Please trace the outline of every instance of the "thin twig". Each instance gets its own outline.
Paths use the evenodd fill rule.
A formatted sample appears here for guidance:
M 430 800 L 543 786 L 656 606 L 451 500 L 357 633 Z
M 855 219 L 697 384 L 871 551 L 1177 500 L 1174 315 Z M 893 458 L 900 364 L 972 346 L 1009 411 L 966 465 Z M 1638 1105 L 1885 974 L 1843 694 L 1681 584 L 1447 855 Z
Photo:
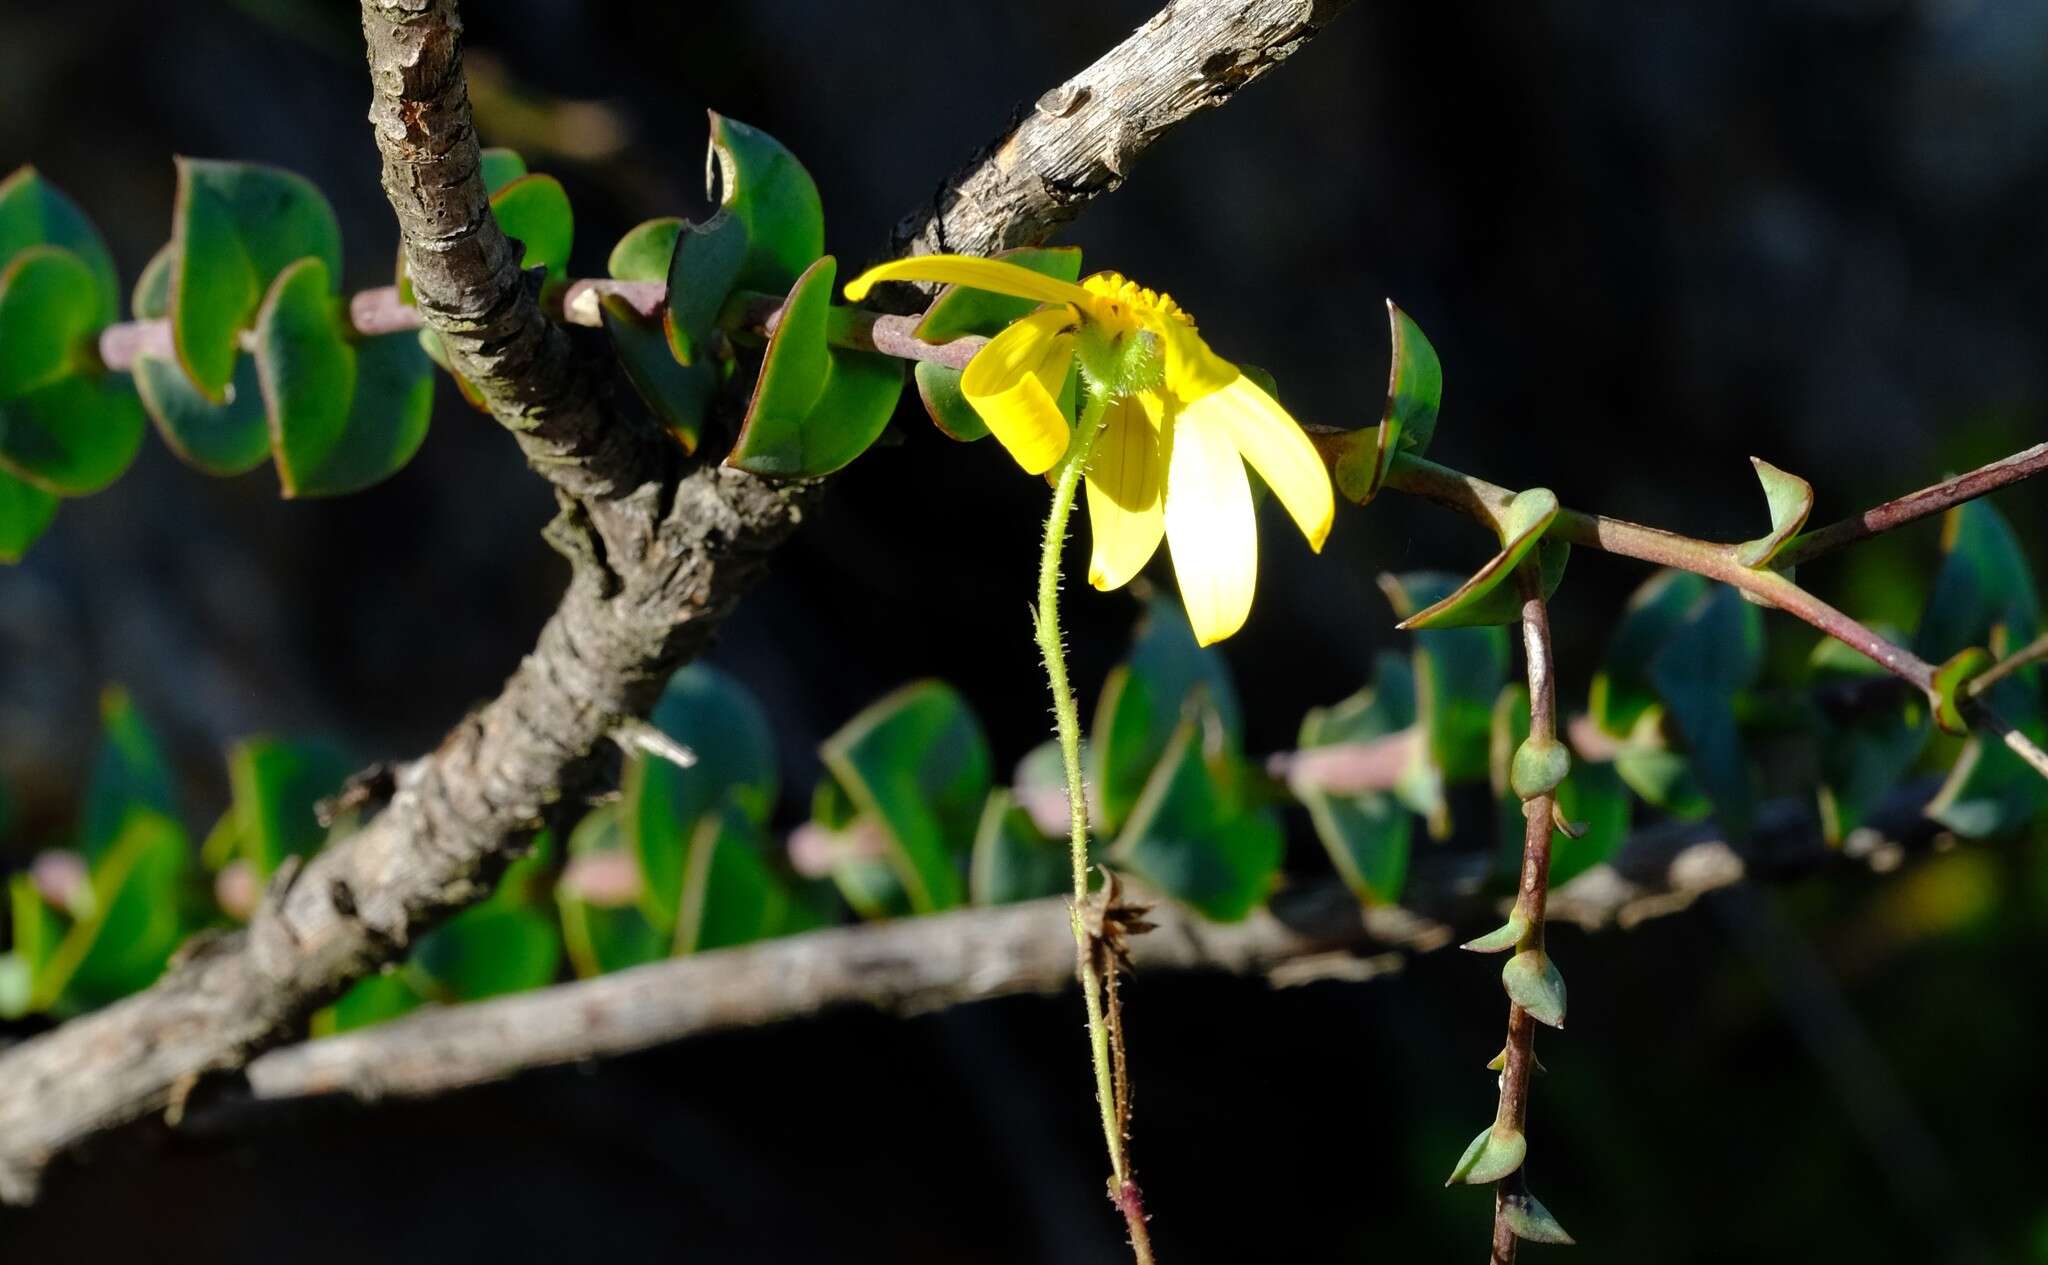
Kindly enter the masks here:
M 2048 633 L 2043 633 L 2025 646 L 2011 653 L 1968 682 L 1964 690 L 1972 697 L 1980 696 L 1997 684 L 2019 670 L 2048 658 Z
M 1532 747 L 1557 746 L 1555 670 L 1547 611 L 1542 593 L 1540 572 L 1532 559 L 1516 573 L 1523 598 L 1521 612 L 1529 693 L 1530 731 L 1528 742 Z M 1524 799 L 1525 833 L 1515 913 L 1525 924 L 1515 952 L 1544 952 L 1546 907 L 1556 793 L 1554 785 Z M 1496 1126 L 1524 1133 L 1533 1065 L 1536 1019 L 1522 1006 L 1511 1001 L 1501 1074 Z M 1494 1265 L 1513 1265 L 1519 1241 L 1505 1216 L 1508 1200 L 1525 1190 L 1524 1163 L 1496 1184 L 1492 1249 Z
M 1777 555 L 1772 566 L 1789 568 L 1843 546 L 1945 511 L 1963 503 L 2048 470 L 2048 443 L 2042 443 L 1968 472 L 1886 502 L 1868 510 L 1798 536 Z

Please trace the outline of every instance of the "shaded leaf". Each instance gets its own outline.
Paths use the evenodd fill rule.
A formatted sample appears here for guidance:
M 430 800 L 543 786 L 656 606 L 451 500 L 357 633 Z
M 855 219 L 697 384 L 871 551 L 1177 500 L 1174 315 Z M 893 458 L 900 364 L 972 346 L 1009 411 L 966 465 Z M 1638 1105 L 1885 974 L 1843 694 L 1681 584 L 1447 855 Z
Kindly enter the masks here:
M 921 913 L 958 906 L 965 894 L 959 863 L 968 846 L 990 787 L 990 761 L 982 728 L 955 689 L 940 682 L 928 680 L 903 687 L 864 710 L 820 747 L 820 756 L 861 816 L 881 829 L 891 865 L 914 910 Z
M 902 363 L 890 357 L 829 346 L 827 339 L 834 318 L 831 303 L 837 261 L 825 255 L 804 272 L 790 292 L 763 356 L 761 371 L 743 426 L 726 464 L 752 473 L 784 478 L 817 476 L 840 469 L 869 447 L 887 425 L 901 391 Z
M 353 767 L 337 749 L 319 742 L 254 737 L 234 744 L 228 754 L 229 779 L 241 855 L 249 862 L 259 880 L 267 880 L 288 856 L 310 856 L 325 843 L 328 832 L 315 817 L 316 802 L 339 791 Z
M 272 449 L 285 497 L 340 495 L 373 485 L 404 467 L 424 440 L 432 408 L 432 370 L 416 339 L 405 333 L 350 339 L 339 299 L 332 294 L 323 263 L 309 257 L 282 271 L 264 302 L 257 322 L 255 359 L 270 426 Z
M 628 380 L 664 429 L 689 453 L 695 453 L 701 437 L 704 417 L 718 385 L 715 367 L 709 364 L 684 365 L 676 362 L 661 324 L 642 316 L 628 301 L 616 295 L 600 298 L 600 312 L 605 331 L 610 336 Z
M 1117 867 L 1140 876 L 1151 886 L 1218 922 L 1239 920 L 1265 900 L 1277 878 L 1284 838 L 1272 811 L 1246 805 L 1232 751 L 1226 750 L 1212 760 L 1204 758 L 1203 731 L 1219 727 L 1210 705 L 1194 705 L 1179 724 L 1107 855 Z
M 1359 504 L 1365 504 L 1378 492 L 1397 452 L 1425 453 L 1432 437 L 1440 405 L 1442 386 L 1441 366 L 1433 347 L 1412 319 L 1389 299 L 1388 308 L 1392 346 L 1388 392 L 1382 420 L 1374 435 L 1357 430 L 1344 438 L 1332 473 L 1339 493 Z
M 0 562 L 17 563 L 53 521 L 58 501 L 57 497 L 4 472 L 0 472 Z
M 785 290 L 824 253 L 822 205 L 813 179 L 792 153 L 765 132 L 713 112 L 710 116 L 710 158 L 719 177 L 721 203 L 744 228 L 747 254 L 735 280 L 736 287 L 775 293 Z
M 976 830 L 970 866 L 970 898 L 975 905 L 998 905 L 1057 895 L 1070 889 L 1068 874 L 1070 862 L 1065 841 L 1052 838 L 1040 830 L 1009 790 L 997 788 L 989 795 Z
M 574 236 L 574 217 L 565 189 L 552 175 L 530 174 L 513 179 L 491 195 L 490 204 L 504 234 L 522 243 L 521 269 L 543 268 L 550 279 L 564 278 Z
M 295 174 L 256 164 L 178 159 L 178 188 L 174 217 L 170 312 L 178 361 L 195 387 L 208 399 L 221 402 L 233 375 L 239 331 L 251 326 L 273 280 L 294 262 L 311 256 L 325 268 L 322 280 L 340 275 L 340 232 L 330 207 L 315 187 Z
M 174 362 L 145 354 L 135 359 L 132 371 L 135 387 L 143 406 L 167 446 L 183 460 L 210 475 L 229 476 L 244 473 L 261 464 L 271 453 L 271 437 L 254 358 L 244 357 L 238 361 L 224 403 L 213 403 L 198 391 Z
M 103 238 L 81 209 L 30 165 L 23 165 L 0 181 L 0 267 L 4 267 L 20 252 L 36 244 L 63 248 L 82 262 L 89 272 L 93 314 L 92 329 L 103 328 L 119 318 L 119 292 L 116 270 Z
M 1519 1239 L 1531 1242 L 1559 1245 L 1571 1245 L 1575 1242 L 1543 1204 L 1525 1190 L 1502 1191 L 1499 1213 L 1502 1219 Z
M 679 217 L 661 217 L 642 222 L 627 232 L 614 247 L 608 258 L 607 270 L 612 279 L 644 282 L 663 281 L 685 222 Z
M 88 860 L 96 862 L 126 827 L 128 818 L 138 812 L 151 813 L 175 821 L 179 812 L 175 777 L 158 736 L 123 687 L 111 685 L 102 691 L 99 702 L 102 728 L 101 741 L 95 755 L 84 801 L 79 844 Z
M 20 250 L 0 273 L 0 471 L 49 493 L 77 496 L 98 491 L 114 481 L 132 461 L 140 444 L 142 413 L 127 377 L 99 371 L 94 342 L 99 296 L 89 267 L 62 247 L 39 245 Z
M 1521 602 L 1517 588 L 1502 585 L 1537 544 L 1559 511 L 1557 496 L 1547 488 L 1534 488 L 1519 493 L 1495 523 L 1503 549 L 1448 595 L 1404 619 L 1399 626 L 1405 630 L 1498 624 L 1519 621 Z M 1542 559 L 1543 590 L 1547 597 L 1561 580 L 1569 548 L 1560 542 L 1556 549 L 1546 551 Z
M 659 730 L 695 753 L 698 761 L 689 768 L 638 755 L 630 762 L 623 781 L 622 822 L 646 883 L 644 908 L 654 926 L 665 935 L 675 931 L 685 880 L 686 859 L 702 823 L 731 806 L 757 827 L 765 825 L 776 803 L 780 781 L 776 745 L 766 716 L 749 691 L 730 676 L 705 664 L 692 664 L 674 674 L 649 718 Z
M 674 939 L 674 952 L 682 954 L 746 943 L 783 934 L 791 914 L 791 899 L 784 883 L 767 863 L 760 825 L 730 804 L 701 818 L 692 836 L 686 863 L 681 906 Z
M 564 946 L 578 976 L 589 977 L 661 959 L 669 954 L 671 936 L 650 922 L 642 901 L 628 897 L 614 904 L 589 901 L 572 888 L 568 871 L 555 892 Z M 586 815 L 571 833 L 567 850 L 571 872 L 579 862 L 594 860 L 613 868 L 637 867 L 633 841 L 620 821 L 624 802 L 599 806 Z

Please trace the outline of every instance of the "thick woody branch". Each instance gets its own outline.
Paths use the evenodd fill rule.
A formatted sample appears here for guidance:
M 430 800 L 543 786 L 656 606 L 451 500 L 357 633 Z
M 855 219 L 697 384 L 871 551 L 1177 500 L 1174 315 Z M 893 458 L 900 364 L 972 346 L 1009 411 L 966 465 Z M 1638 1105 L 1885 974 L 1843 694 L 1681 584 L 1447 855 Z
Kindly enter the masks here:
M 425 322 L 439 334 L 454 367 L 470 381 L 499 420 L 515 432 L 534 467 L 571 495 L 608 497 L 623 494 L 657 473 L 660 437 L 651 426 L 634 425 L 602 404 L 595 369 L 576 358 L 567 335 L 543 315 L 535 286 L 520 268 L 520 251 L 502 232 L 491 210 L 461 60 L 463 26 L 454 0 L 362 0 L 362 21 L 373 93 L 369 116 L 382 158 L 384 187 L 397 219 L 413 290 Z
M 893 255 L 937 253 L 988 254 L 1006 248 L 1037 243 L 1073 218 L 1094 198 L 1120 187 L 1138 157 L 1173 126 L 1203 110 L 1222 104 L 1286 60 L 1349 6 L 1351 0 L 1175 0 L 1111 52 L 1019 113 L 1009 130 L 979 152 L 935 192 L 929 205 L 897 225 Z
M 851 1006 L 909 1015 L 1006 995 L 1056 993 L 1074 985 L 1074 959 L 1066 903 L 1050 899 L 827 930 L 667 961 L 510 997 L 414 1014 L 377 1027 L 271 1051 L 249 1065 L 245 1096 L 265 1101 L 341 1093 L 365 1098 L 432 1096 L 542 1067 L 612 1057 L 703 1034 L 768 1025 Z M 1428 952 L 1457 941 L 1460 932 L 1499 921 L 1495 902 L 1476 896 L 1472 866 L 1434 854 L 1420 861 L 1402 906 L 1365 910 L 1335 882 L 1290 889 L 1240 923 L 1214 924 L 1169 901 L 1157 901 L 1148 917 L 1159 929 L 1129 941 L 1138 976 L 1170 971 L 1207 971 L 1262 977 L 1280 986 L 1322 979 L 1364 979 L 1392 967 L 1386 956 Z M 1634 836 L 1616 858 L 1552 892 L 1547 916 L 1587 928 L 1626 927 L 1687 908 L 1702 895 L 1748 879 L 1779 879 L 1831 870 L 1891 868 L 1934 836 L 1921 812 L 1932 787 L 1904 787 L 1846 851 L 1827 847 L 1811 807 L 1782 800 L 1767 806 L 1750 841 L 1731 845 L 1707 825 L 1656 828 Z
M 674 451 L 606 407 L 602 376 L 575 361 L 565 333 L 552 325 L 487 208 L 461 71 L 461 28 L 453 0 L 361 0 L 375 98 L 371 114 L 422 315 L 564 501 L 550 539 L 572 560 L 570 588 L 530 654 L 497 697 L 464 720 L 435 751 L 397 770 L 391 803 L 352 837 L 277 879 L 247 931 L 198 946 L 147 991 L 0 1054 L 0 1201 L 27 1202 L 54 1156 L 115 1124 L 180 1103 L 203 1077 L 240 1070 L 257 1052 L 291 1038 L 308 1014 L 378 967 L 401 957 L 420 934 L 486 892 L 495 874 L 539 824 L 575 808 L 604 775 L 605 736 L 649 708 L 670 672 L 700 650 L 817 496 L 817 484 L 781 484 L 714 466 L 683 473 Z M 1128 119 L 1109 103 L 1156 101 L 1156 89 L 1128 77 L 1211 58 L 1262 68 L 1313 34 L 1313 28 L 1243 21 L 1245 13 L 1332 11 L 1337 6 L 1182 2 L 1084 73 L 1100 102 L 1000 146 L 1000 175 L 972 167 L 957 178 L 979 189 L 1057 179 L 1079 153 L 1128 154 L 1195 109 Z M 976 220 L 1005 241 L 1036 241 L 1110 184 L 1101 181 L 1066 197 L 1060 217 L 1041 215 L 1029 198 Z

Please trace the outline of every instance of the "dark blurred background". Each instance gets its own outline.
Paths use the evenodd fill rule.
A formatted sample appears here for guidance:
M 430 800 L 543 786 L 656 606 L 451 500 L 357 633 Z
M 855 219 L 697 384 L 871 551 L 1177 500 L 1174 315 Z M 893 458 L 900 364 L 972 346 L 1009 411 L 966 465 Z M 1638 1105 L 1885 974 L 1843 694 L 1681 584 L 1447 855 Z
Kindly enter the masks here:
M 1377 419 L 1386 371 L 1384 296 L 1413 313 L 1440 350 L 1448 385 L 1433 456 L 1494 479 L 1701 535 L 1742 538 L 1765 523 L 1749 454 L 1811 476 L 1825 520 L 2041 438 L 2048 282 L 2048 5 L 1964 0 L 1360 4 L 1269 80 L 1169 136 L 1071 232 L 1090 260 L 1175 292 L 1222 353 L 1270 368 L 1298 416 L 1347 426 Z M 1110 1262 L 1120 1260 L 1072 999 L 998 1002 L 909 1022 L 847 1015 L 527 1080 L 426 1106 L 298 1109 L 221 1137 L 136 1137 L 59 1171 L 38 1210 L 0 1214 L 0 1255 L 11 1261 L 633 1260 Z M 1588 1261 L 2048 1261 L 2048 1190 L 2040 1176 L 2048 861 L 2039 842 L 1945 855 L 1900 877 L 1735 893 L 1632 933 L 1557 936 L 1575 1007 L 1534 1099 L 1532 1180 Z M 25 564 L 0 575 L 0 768 L 18 803 L 5 866 L 68 830 L 105 681 L 125 682 L 174 747 L 201 827 L 225 799 L 221 746 L 252 731 L 334 734 L 365 758 L 413 755 L 502 681 L 551 607 L 566 570 L 537 537 L 553 503 L 501 433 L 446 391 L 424 451 L 389 484 L 336 502 L 283 503 L 268 469 L 227 482 L 186 470 L 154 439 L 118 490 L 67 506 Z M 465 12 L 480 130 L 566 183 L 579 218 L 572 274 L 597 275 L 613 240 L 643 217 L 701 211 L 705 107 L 763 126 L 802 156 L 822 187 L 831 249 L 856 264 L 1013 110 L 1083 66 L 1153 12 L 1153 2 L 783 0 L 690 4 L 491 0 Z M 1238 980 L 1143 978 L 1130 995 L 1139 1161 L 1164 1261 L 1477 1258 L 1490 1212 L 1485 1193 L 1438 1188 L 1462 1144 L 1489 1116 L 1503 1008 L 1490 965 L 1441 954 L 1392 979 L 1274 991 Z M 31 160 L 98 220 L 129 282 L 169 232 L 173 153 L 274 162 L 310 176 L 341 214 L 351 286 L 387 282 L 395 234 L 378 185 L 355 8 L 335 0 L 0 0 L 0 171 Z M 1004 766 L 1044 738 L 1045 712 L 1025 611 L 1043 493 L 992 445 L 956 446 L 906 411 L 901 443 L 857 462 L 712 653 L 767 701 L 784 742 L 793 816 L 816 775 L 815 743 L 883 690 L 917 676 L 946 676 L 978 707 Z M 1271 516 L 1253 622 L 1230 643 L 1254 752 L 1289 746 L 1304 709 L 1350 694 L 1397 635 L 1372 579 L 1379 571 L 1475 564 L 1492 546 L 1441 513 L 1391 499 L 1341 518 L 1321 563 Z M 1811 568 L 1813 584 L 1858 615 L 1911 625 L 1933 570 L 1931 525 Z M 1555 608 L 1571 704 L 1640 568 L 1584 555 Z M 1083 701 L 1123 651 L 1136 602 L 1092 593 L 1069 604 Z M 2039 562 L 2048 498 L 2024 488 L 1999 500 Z M 1292 868 L 1320 871 L 1320 850 L 1294 821 Z M 1794 663 L 1812 640 L 1774 624 L 1774 653 Z

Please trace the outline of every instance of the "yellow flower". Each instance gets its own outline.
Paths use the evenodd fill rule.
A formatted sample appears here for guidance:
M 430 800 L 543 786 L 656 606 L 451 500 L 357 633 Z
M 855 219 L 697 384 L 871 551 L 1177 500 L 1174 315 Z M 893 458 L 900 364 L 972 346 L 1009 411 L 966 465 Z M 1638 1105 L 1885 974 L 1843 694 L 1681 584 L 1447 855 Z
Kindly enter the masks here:
M 1237 632 L 1249 612 L 1256 578 L 1256 526 L 1245 461 L 1260 473 L 1313 547 L 1319 551 L 1333 522 L 1333 496 L 1324 464 L 1296 422 L 1259 386 L 1208 348 L 1190 317 L 1169 298 L 1106 271 L 1072 284 L 1000 260 L 928 254 L 879 265 L 848 283 L 845 294 L 856 303 L 879 281 L 914 281 L 953 284 L 1039 302 L 1045 306 L 1013 323 L 978 352 L 962 373 L 961 392 L 1026 472 L 1039 475 L 1059 464 L 1073 437 L 1057 398 L 1077 358 L 1096 388 L 1111 396 L 1085 472 L 1092 547 L 1090 582 L 1104 591 L 1127 584 L 1148 562 L 1165 536 L 1194 633 L 1204 646 Z

